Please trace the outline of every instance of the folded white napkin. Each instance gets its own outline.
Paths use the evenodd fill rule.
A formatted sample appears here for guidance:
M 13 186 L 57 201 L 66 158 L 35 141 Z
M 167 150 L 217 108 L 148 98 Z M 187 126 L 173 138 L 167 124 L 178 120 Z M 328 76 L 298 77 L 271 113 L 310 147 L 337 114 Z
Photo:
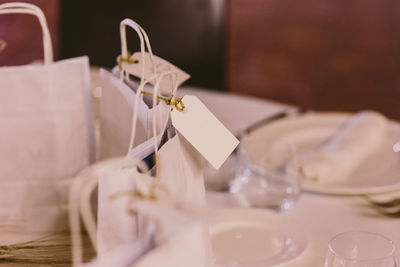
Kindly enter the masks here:
M 292 171 L 298 171 L 303 179 L 312 182 L 320 184 L 330 184 L 338 181 L 342 181 L 349 178 L 349 175 L 365 161 L 369 157 L 379 149 L 381 142 L 386 135 L 387 121 L 385 117 L 379 113 L 371 111 L 363 111 L 352 116 L 326 141 L 315 149 L 309 150 L 298 154 L 292 158 L 287 166 L 287 170 Z

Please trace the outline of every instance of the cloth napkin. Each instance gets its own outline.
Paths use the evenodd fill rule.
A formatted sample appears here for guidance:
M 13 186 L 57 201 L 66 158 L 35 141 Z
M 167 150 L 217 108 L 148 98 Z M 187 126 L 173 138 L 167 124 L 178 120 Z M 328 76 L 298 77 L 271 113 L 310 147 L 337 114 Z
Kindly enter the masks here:
M 287 170 L 292 171 L 298 171 L 304 180 L 320 184 L 329 184 L 345 180 L 350 178 L 350 174 L 361 165 L 364 161 L 378 150 L 382 141 L 386 137 L 387 120 L 382 114 L 372 111 L 362 111 L 352 116 L 340 126 L 338 130 L 327 140 L 317 147 L 294 156 L 287 166 Z

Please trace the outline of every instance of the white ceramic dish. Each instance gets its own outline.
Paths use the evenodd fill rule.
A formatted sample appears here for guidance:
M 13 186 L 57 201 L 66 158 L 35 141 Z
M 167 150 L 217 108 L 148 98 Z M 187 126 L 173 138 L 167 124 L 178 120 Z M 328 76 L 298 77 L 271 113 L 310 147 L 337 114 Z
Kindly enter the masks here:
M 295 230 L 288 219 L 275 213 L 264 210 L 242 209 L 236 209 L 232 210 L 224 210 L 217 216 L 210 220 L 210 232 L 215 260 L 215 266 L 222 266 L 249 267 L 274 266 L 286 266 L 290 263 L 294 264 L 306 250 L 308 246 L 308 239 L 299 230 Z
M 279 120 L 266 125 L 248 136 L 242 143 L 249 152 L 249 156 L 253 161 L 268 158 L 273 161 L 276 150 L 273 145 L 280 138 L 291 139 L 296 146 L 298 151 L 308 149 L 321 143 L 334 133 L 337 129 L 351 114 L 345 113 L 327 112 L 325 113 L 312 113 L 296 117 L 291 117 Z M 400 154 L 393 152 L 392 146 L 400 139 L 400 124 L 390 121 L 387 136 L 380 150 L 366 161 L 361 167 L 354 171 L 348 179 L 327 185 L 303 182 L 302 188 L 308 191 L 329 194 L 342 194 L 353 195 L 382 193 L 400 189 Z

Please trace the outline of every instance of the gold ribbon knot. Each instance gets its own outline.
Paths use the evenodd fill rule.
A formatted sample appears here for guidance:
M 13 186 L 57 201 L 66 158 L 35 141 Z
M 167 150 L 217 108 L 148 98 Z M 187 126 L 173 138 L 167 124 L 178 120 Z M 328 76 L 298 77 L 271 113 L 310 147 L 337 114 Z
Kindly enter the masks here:
M 170 194 L 169 190 L 165 185 L 161 184 L 151 184 L 150 187 L 149 191 L 147 194 L 139 191 L 140 190 L 134 189 L 136 190 L 125 190 L 115 193 L 109 197 L 110 200 L 114 200 L 123 196 L 128 196 L 129 198 L 127 202 L 126 203 L 126 210 L 128 213 L 133 215 L 137 215 L 137 211 L 134 209 L 132 209 L 132 204 L 137 200 L 148 201 L 153 202 L 158 201 L 157 192 L 158 191 L 165 192 L 163 193 Z
M 183 102 L 182 103 L 182 98 L 177 98 L 172 101 L 173 95 L 172 95 L 168 97 L 168 98 L 160 96 L 157 96 L 158 99 L 163 100 L 166 104 L 166 105 L 170 106 L 174 106 L 177 110 L 181 112 L 184 110 L 185 106 Z M 153 96 L 153 94 L 148 92 L 142 91 L 141 92 L 141 93 L 146 95 Z
M 132 59 L 131 58 L 132 55 L 129 52 L 127 56 L 128 57 L 122 57 L 122 55 L 118 56 L 117 60 L 119 68 L 122 69 L 122 63 L 124 62 L 129 64 L 133 64 L 138 63 L 138 60 Z

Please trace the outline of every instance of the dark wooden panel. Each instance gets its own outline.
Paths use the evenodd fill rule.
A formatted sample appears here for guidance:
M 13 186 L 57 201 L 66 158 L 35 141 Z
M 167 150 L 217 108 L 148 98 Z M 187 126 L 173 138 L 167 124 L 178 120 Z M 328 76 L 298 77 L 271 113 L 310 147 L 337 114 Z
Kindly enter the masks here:
M 395 0 L 368 1 L 358 0 L 348 1 L 326 0 L 304 0 L 300 1 L 278 0 L 230 0 L 229 5 L 227 86 L 231 91 L 259 96 L 316 109 L 353 111 L 363 109 L 377 109 L 394 118 L 400 119 L 400 109 L 398 105 L 400 98 L 400 50 L 400 2 Z
M 21 65 L 30 63 L 35 60 L 43 60 L 43 51 L 42 34 L 39 22 L 35 16 L 23 14 L 8 14 L 6 15 L 0 15 L 0 39 L 5 41 L 7 44 L 6 48 L 0 52 L 0 66 L 9 65 Z M 53 41 L 54 51 L 55 57 L 57 57 L 58 51 L 58 17 L 59 0 L 31 0 L 29 1 L 19 1 L 23 2 L 33 3 L 41 8 L 45 14 Z M 0 0 L 0 4 L 10 2 L 12 1 Z
M 148 34 L 155 54 L 166 59 L 191 74 L 192 78 L 185 84 L 207 87 L 220 88 L 224 85 L 222 78 L 224 73 L 223 66 L 223 40 L 221 39 L 223 18 L 223 1 L 217 0 L 193 0 L 189 1 L 175 0 L 154 0 L 138 1 L 116 0 L 112 1 L 84 0 L 63 0 L 62 5 L 62 30 L 61 57 L 73 57 L 79 55 L 89 55 L 92 64 L 104 67 L 113 67 L 116 63 L 116 58 L 120 53 L 119 22 L 125 18 L 131 18 L 142 26 Z M 132 53 L 140 49 L 137 34 L 132 30 L 128 30 L 128 47 Z

